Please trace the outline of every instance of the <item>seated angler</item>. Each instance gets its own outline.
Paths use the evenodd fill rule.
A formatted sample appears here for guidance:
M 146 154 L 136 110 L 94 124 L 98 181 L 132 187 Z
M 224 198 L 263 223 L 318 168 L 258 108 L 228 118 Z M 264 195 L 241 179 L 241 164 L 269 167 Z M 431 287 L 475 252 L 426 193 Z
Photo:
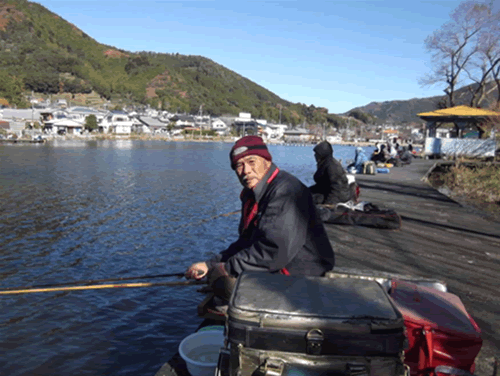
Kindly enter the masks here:
M 317 163 L 317 169 L 314 175 L 315 184 L 310 188 L 315 204 L 325 204 L 334 205 L 338 203 L 343 203 L 353 199 L 352 194 L 346 174 L 341 164 L 333 156 L 333 149 L 330 143 L 326 141 L 322 141 L 313 149 L 315 158 Z
M 399 158 L 401 162 L 403 165 L 407 164 L 411 164 L 413 157 L 412 155 L 406 147 L 402 147 L 401 151 L 399 154 Z
M 387 145 L 383 144 L 382 145 L 378 145 L 377 151 L 376 149 L 371 156 L 370 160 L 376 163 L 385 163 L 390 157 L 386 150 L 386 146 Z
M 360 174 L 364 172 L 363 171 L 364 163 L 368 161 L 368 159 L 365 154 L 362 148 L 360 147 L 356 147 L 355 152 L 355 158 L 353 162 L 347 166 L 348 173 L 349 172 Z
M 240 197 L 242 202 L 242 213 L 239 226 L 239 238 L 226 249 L 209 260 L 192 264 L 185 273 L 186 277 L 198 279 L 208 276 L 208 281 L 218 296 L 228 301 L 237 277 L 245 271 L 321 276 L 334 267 L 334 253 L 322 222 L 316 211 L 310 191 L 294 176 L 278 168 L 272 161 L 272 157 L 262 139 L 256 136 L 247 136 L 238 140 L 231 149 L 230 156 L 231 165 L 243 187 Z

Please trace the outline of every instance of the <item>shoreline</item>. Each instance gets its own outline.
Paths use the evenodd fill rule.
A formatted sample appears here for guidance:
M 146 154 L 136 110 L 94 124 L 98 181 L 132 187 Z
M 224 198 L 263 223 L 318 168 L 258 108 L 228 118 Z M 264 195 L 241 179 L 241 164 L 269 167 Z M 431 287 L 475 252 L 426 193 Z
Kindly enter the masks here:
M 146 140 L 172 142 L 214 142 L 233 143 L 240 137 L 223 137 L 201 138 L 197 137 L 193 138 L 185 137 L 171 137 L 147 135 L 100 135 L 42 135 L 43 141 L 26 138 L 8 139 L 0 139 L 0 143 L 39 143 L 57 141 L 75 141 L 124 140 L 129 140 L 133 141 L 138 140 Z M 320 142 L 321 140 L 313 142 L 290 142 L 267 140 L 265 144 L 272 145 L 301 146 L 313 146 Z M 362 147 L 375 147 L 376 143 L 372 142 L 339 141 L 331 144 L 334 145 Z M 417 147 L 421 147 L 421 144 L 413 144 Z

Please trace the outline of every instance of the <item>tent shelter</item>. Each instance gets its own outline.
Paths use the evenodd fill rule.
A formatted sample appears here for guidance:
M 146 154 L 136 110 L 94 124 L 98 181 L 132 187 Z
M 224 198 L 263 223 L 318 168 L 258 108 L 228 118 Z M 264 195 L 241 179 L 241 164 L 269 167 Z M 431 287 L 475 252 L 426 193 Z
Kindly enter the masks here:
M 486 140 L 482 139 L 484 132 L 482 128 L 482 124 L 490 119 L 498 119 L 500 122 L 500 113 L 492 111 L 464 106 L 457 106 L 451 108 L 443 109 L 430 112 L 420 113 L 417 115 L 427 122 L 427 135 L 424 150 L 425 156 L 441 156 L 445 155 L 460 156 L 485 157 L 495 157 L 496 143 L 494 139 L 490 139 Z M 458 137 L 451 139 L 443 139 L 436 137 L 436 129 L 440 123 L 453 123 Z M 473 128 L 477 129 L 477 138 L 473 139 L 464 139 L 464 131 L 468 128 Z

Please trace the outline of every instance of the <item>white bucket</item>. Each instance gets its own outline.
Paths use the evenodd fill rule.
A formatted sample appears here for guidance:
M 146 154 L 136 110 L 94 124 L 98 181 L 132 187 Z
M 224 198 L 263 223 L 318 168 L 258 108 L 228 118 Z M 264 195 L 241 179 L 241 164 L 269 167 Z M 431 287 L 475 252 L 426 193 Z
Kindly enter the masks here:
M 192 334 L 182 340 L 179 346 L 179 354 L 186 363 L 189 373 L 193 376 L 214 376 L 218 360 L 220 350 L 224 343 L 224 333 L 219 330 L 209 330 Z

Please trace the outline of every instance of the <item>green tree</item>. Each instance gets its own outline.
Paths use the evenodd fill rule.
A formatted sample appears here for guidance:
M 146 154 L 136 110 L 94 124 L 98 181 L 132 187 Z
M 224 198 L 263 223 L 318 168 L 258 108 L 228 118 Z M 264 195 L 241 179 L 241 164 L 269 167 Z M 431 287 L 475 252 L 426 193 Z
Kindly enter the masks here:
M 21 79 L 9 75 L 5 70 L 0 70 L 0 97 L 4 98 L 8 101 L 10 105 L 14 105 L 22 107 L 26 106 L 26 102 L 23 96 L 23 89 L 24 85 Z
M 85 120 L 85 129 L 92 131 L 98 129 L 97 119 L 95 115 L 91 114 L 92 115 L 87 116 Z

